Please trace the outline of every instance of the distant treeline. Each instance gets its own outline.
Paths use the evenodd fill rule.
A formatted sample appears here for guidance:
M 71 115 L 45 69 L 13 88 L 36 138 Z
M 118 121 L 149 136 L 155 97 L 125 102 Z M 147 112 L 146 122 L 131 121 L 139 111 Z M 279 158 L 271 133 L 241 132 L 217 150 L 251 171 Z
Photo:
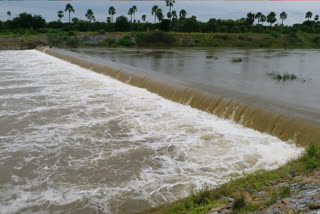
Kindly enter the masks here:
M 274 12 L 265 15 L 259 12 L 255 14 L 250 11 L 246 17 L 236 20 L 229 19 L 225 20 L 212 18 L 206 22 L 197 20 L 196 16 L 187 17 L 187 10 L 178 11 L 173 10 L 174 0 L 166 0 L 166 5 L 168 8 L 168 12 L 165 17 L 161 8 L 156 5 L 151 9 L 152 20 L 154 17 L 154 22 L 150 23 L 146 21 L 147 15 L 142 15 L 141 18 L 136 16 L 137 7 L 133 6 L 128 10 L 129 20 L 126 16 L 120 15 L 114 21 L 114 16 L 117 10 L 113 7 L 109 7 L 108 14 L 110 15 L 106 18 L 106 22 L 99 22 L 95 21 L 94 12 L 89 8 L 86 14 L 87 20 L 80 20 L 75 17 L 71 18 L 71 14 L 75 12 L 71 4 L 67 4 L 64 11 L 57 11 L 58 21 L 47 22 L 39 15 L 33 15 L 26 13 L 22 13 L 11 20 L 11 11 L 7 11 L 8 21 L 0 21 L 0 32 L 5 33 L 11 33 L 22 34 L 27 30 L 28 32 L 41 33 L 51 32 L 53 29 L 66 31 L 95 32 L 127 32 L 134 31 L 138 32 L 155 31 L 190 32 L 217 33 L 268 33 L 272 32 L 285 33 L 295 33 L 299 32 L 312 33 L 320 33 L 320 24 L 318 15 L 314 15 L 309 11 L 305 14 L 306 21 L 288 26 L 284 24 L 288 16 L 285 11 L 278 15 Z M 67 13 L 69 22 L 67 23 L 60 21 Z M 279 17 L 281 24 L 275 24 Z

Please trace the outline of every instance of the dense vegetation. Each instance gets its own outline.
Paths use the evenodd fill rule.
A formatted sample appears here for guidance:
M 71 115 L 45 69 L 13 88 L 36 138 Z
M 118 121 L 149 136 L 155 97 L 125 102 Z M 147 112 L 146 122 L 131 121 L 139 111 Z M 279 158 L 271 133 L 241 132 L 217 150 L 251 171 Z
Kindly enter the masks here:
M 186 10 L 177 11 L 173 10 L 175 0 L 166 0 L 166 5 L 168 9 L 166 16 L 161 8 L 156 5 L 152 7 L 149 15 L 154 19 L 153 23 L 147 22 L 147 14 L 140 17 L 136 17 L 137 7 L 132 5 L 128 12 L 129 19 L 125 16 L 120 14 L 114 21 L 116 10 L 112 5 L 106 12 L 108 16 L 105 22 L 101 22 L 95 21 L 94 11 L 88 9 L 86 16 L 87 20 L 80 20 L 72 15 L 75 11 L 71 4 L 67 4 L 64 10 L 57 11 L 57 21 L 48 22 L 39 15 L 33 15 L 26 13 L 22 13 L 11 20 L 12 13 L 7 11 L 8 21 L 0 21 L 0 31 L 2 35 L 7 34 L 22 34 L 29 33 L 33 34 L 40 33 L 58 33 L 64 31 L 70 32 L 74 31 L 79 32 L 97 32 L 101 33 L 110 32 L 132 32 L 161 31 L 184 32 L 221 33 L 281 33 L 285 34 L 296 33 L 311 33 L 315 34 L 320 33 L 320 24 L 318 15 L 313 16 L 312 12 L 308 11 L 305 16 L 306 20 L 302 23 L 296 24 L 289 26 L 285 25 L 285 21 L 289 15 L 285 12 L 280 13 L 279 15 L 272 11 L 268 14 L 256 13 L 249 12 L 246 17 L 236 20 L 225 20 L 212 18 L 206 22 L 199 21 L 195 16 L 187 17 L 188 13 Z M 67 16 L 68 22 L 62 22 L 63 16 Z M 276 24 L 277 20 L 281 22 Z

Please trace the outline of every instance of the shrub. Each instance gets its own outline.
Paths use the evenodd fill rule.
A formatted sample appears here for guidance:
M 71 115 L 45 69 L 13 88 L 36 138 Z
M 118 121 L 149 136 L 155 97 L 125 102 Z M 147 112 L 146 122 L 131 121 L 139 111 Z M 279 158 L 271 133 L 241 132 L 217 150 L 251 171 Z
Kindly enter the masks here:
M 112 47 L 116 46 L 116 40 L 111 38 L 105 38 L 107 39 L 103 40 L 104 41 L 98 44 L 102 46 Z
M 66 41 L 66 45 L 70 47 L 74 47 L 74 48 L 78 47 L 80 43 L 77 37 L 68 37 Z
M 291 195 L 290 187 L 288 186 L 285 186 L 281 187 L 279 192 L 280 196 L 280 198 L 284 198 L 292 196 Z
M 245 200 L 245 199 L 244 195 L 242 195 L 238 198 L 236 198 L 233 204 L 232 209 L 235 210 L 239 210 L 245 206 L 246 205 Z
M 132 46 L 136 44 L 131 38 L 129 35 L 125 35 L 127 36 L 123 36 L 120 40 L 119 38 L 118 44 L 121 46 Z
M 136 40 L 138 45 L 153 44 L 171 44 L 175 42 L 175 40 L 173 36 L 168 33 L 164 32 L 153 32 L 149 33 L 140 33 L 136 35 Z
M 63 36 L 56 35 L 54 36 L 48 36 L 48 44 L 51 46 L 59 46 L 63 44 L 63 40 L 64 40 Z
M 318 148 L 313 144 L 312 144 L 308 146 L 305 151 L 306 157 L 306 162 L 305 162 L 307 170 L 308 169 L 314 169 L 319 167 L 320 165 L 320 160 L 319 162 L 320 157 L 319 155 Z

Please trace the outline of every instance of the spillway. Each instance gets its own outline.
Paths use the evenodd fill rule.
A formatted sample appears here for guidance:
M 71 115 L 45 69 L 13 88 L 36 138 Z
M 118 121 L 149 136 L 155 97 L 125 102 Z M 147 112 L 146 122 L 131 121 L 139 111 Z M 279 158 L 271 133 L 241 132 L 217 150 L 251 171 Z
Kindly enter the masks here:
M 0 213 L 133 213 L 187 196 L 191 188 L 200 189 L 206 184 L 210 189 L 228 180 L 230 174 L 254 171 L 258 169 L 274 169 L 299 156 L 303 150 L 291 141 L 283 141 L 277 137 L 248 128 L 232 120 L 238 117 L 239 121 L 247 119 L 236 112 L 231 119 L 222 119 L 218 109 L 223 103 L 223 99 L 205 101 L 206 95 L 189 90 L 174 89 L 169 86 L 158 91 L 150 89 L 159 85 L 145 77 L 141 79 L 131 76 L 123 76 L 125 71 L 108 69 L 117 79 L 88 70 L 87 68 L 103 73 L 107 71 L 105 67 L 79 60 L 81 67 L 75 65 L 77 58 L 66 58 L 74 64 L 35 50 L 25 51 L 0 51 L 0 58 L 0 203 Z M 224 110 L 225 115 L 233 110 Z M 243 113 L 251 108 L 244 108 Z

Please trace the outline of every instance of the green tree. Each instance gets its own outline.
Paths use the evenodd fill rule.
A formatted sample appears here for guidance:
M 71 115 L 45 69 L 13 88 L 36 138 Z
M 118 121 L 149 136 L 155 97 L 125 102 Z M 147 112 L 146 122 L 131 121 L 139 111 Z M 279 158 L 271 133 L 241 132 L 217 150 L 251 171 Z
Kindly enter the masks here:
M 42 28 L 46 26 L 46 22 L 45 19 L 44 19 L 39 15 L 34 15 L 32 18 L 32 27 L 33 29 L 37 29 Z
M 71 12 L 75 13 L 75 12 L 71 4 L 67 4 L 65 8 L 65 12 L 68 11 L 69 15 L 69 24 L 70 22 L 70 14 Z
M 216 23 L 217 23 L 216 19 L 209 19 L 208 24 L 209 28 L 209 32 L 214 33 L 212 32 L 216 32 L 216 26 L 217 28 Z
M 131 18 L 131 23 L 132 21 L 132 17 L 134 13 L 134 9 L 132 8 L 130 8 L 128 12 L 128 16 L 129 14 Z
M 10 21 L 11 17 L 11 11 L 7 11 L 8 18 Z
M 92 20 L 95 21 L 95 17 L 93 11 L 90 9 L 88 9 L 86 14 L 85 15 L 87 19 L 88 19 L 91 24 Z
M 112 21 L 111 17 L 108 16 L 106 20 L 108 22 L 106 23 L 111 23 Z
M 146 21 L 146 15 L 142 15 L 142 19 L 145 23 Z
M 247 17 L 246 20 L 249 26 L 251 26 L 254 22 L 255 18 L 255 14 L 251 13 L 253 12 L 248 12 L 250 13 L 247 13 Z
M 263 24 L 266 20 L 266 16 L 262 14 L 260 18 L 260 22 L 262 23 L 263 26 Z
M 259 12 L 255 14 L 255 19 L 257 19 L 259 25 L 261 17 L 263 14 L 260 12 Z
M 277 21 L 276 14 L 276 13 L 272 11 L 273 12 L 270 12 L 267 16 L 267 20 L 266 20 L 269 24 L 270 22 L 270 26 L 273 26 L 271 25 Z
M 164 17 L 162 11 L 161 7 L 160 9 L 159 7 L 156 12 L 156 17 L 157 17 L 159 22 L 161 22 L 162 21 Z
M 316 15 L 314 18 L 315 21 L 318 21 L 319 19 L 319 15 Z
M 77 23 L 79 22 L 79 19 L 75 17 L 73 19 L 72 17 L 72 22 L 76 24 Z
M 156 5 L 155 4 L 152 8 L 152 15 L 154 15 L 154 24 L 156 21 L 156 17 L 157 17 L 156 13 L 158 9 L 158 6 Z
M 169 7 L 169 11 L 171 14 L 171 9 L 173 6 L 175 2 L 175 0 L 166 0 L 166 6 Z
M 124 32 L 128 31 L 126 32 L 130 31 L 130 23 L 128 21 L 127 17 L 123 16 L 120 16 L 116 18 L 115 26 L 115 30 L 120 32 Z
M 134 18 L 134 23 L 136 21 L 135 16 L 135 15 L 137 11 L 137 7 L 135 5 L 132 7 Z
M 312 14 L 313 15 L 311 11 L 308 11 L 306 14 L 305 18 L 309 19 L 308 20 L 312 18 Z
M 179 14 L 179 17 L 182 18 L 186 18 L 187 12 L 183 9 L 182 9 Z
M 116 11 L 114 7 L 112 6 L 110 6 L 108 12 L 111 17 L 111 22 L 113 22 L 113 17 L 116 13 Z
M 177 17 L 177 13 L 174 9 L 171 13 L 172 14 L 172 18 L 175 20 L 176 20 L 178 16 Z
M 172 17 L 172 13 L 170 12 L 169 12 L 167 14 L 168 19 L 172 20 L 171 19 Z
M 20 28 L 18 27 L 25 28 L 32 28 L 32 19 L 33 19 L 32 15 L 24 12 L 25 13 L 20 13 L 19 16 L 15 17 L 12 21 L 15 27 L 16 28 Z
M 59 15 L 57 15 L 59 19 L 60 22 L 61 20 L 64 16 L 64 12 L 61 10 L 56 13 Z
M 283 22 L 286 18 L 287 20 L 287 15 L 285 11 L 284 10 L 281 14 L 280 12 L 280 19 L 282 20 L 282 24 L 283 26 Z

